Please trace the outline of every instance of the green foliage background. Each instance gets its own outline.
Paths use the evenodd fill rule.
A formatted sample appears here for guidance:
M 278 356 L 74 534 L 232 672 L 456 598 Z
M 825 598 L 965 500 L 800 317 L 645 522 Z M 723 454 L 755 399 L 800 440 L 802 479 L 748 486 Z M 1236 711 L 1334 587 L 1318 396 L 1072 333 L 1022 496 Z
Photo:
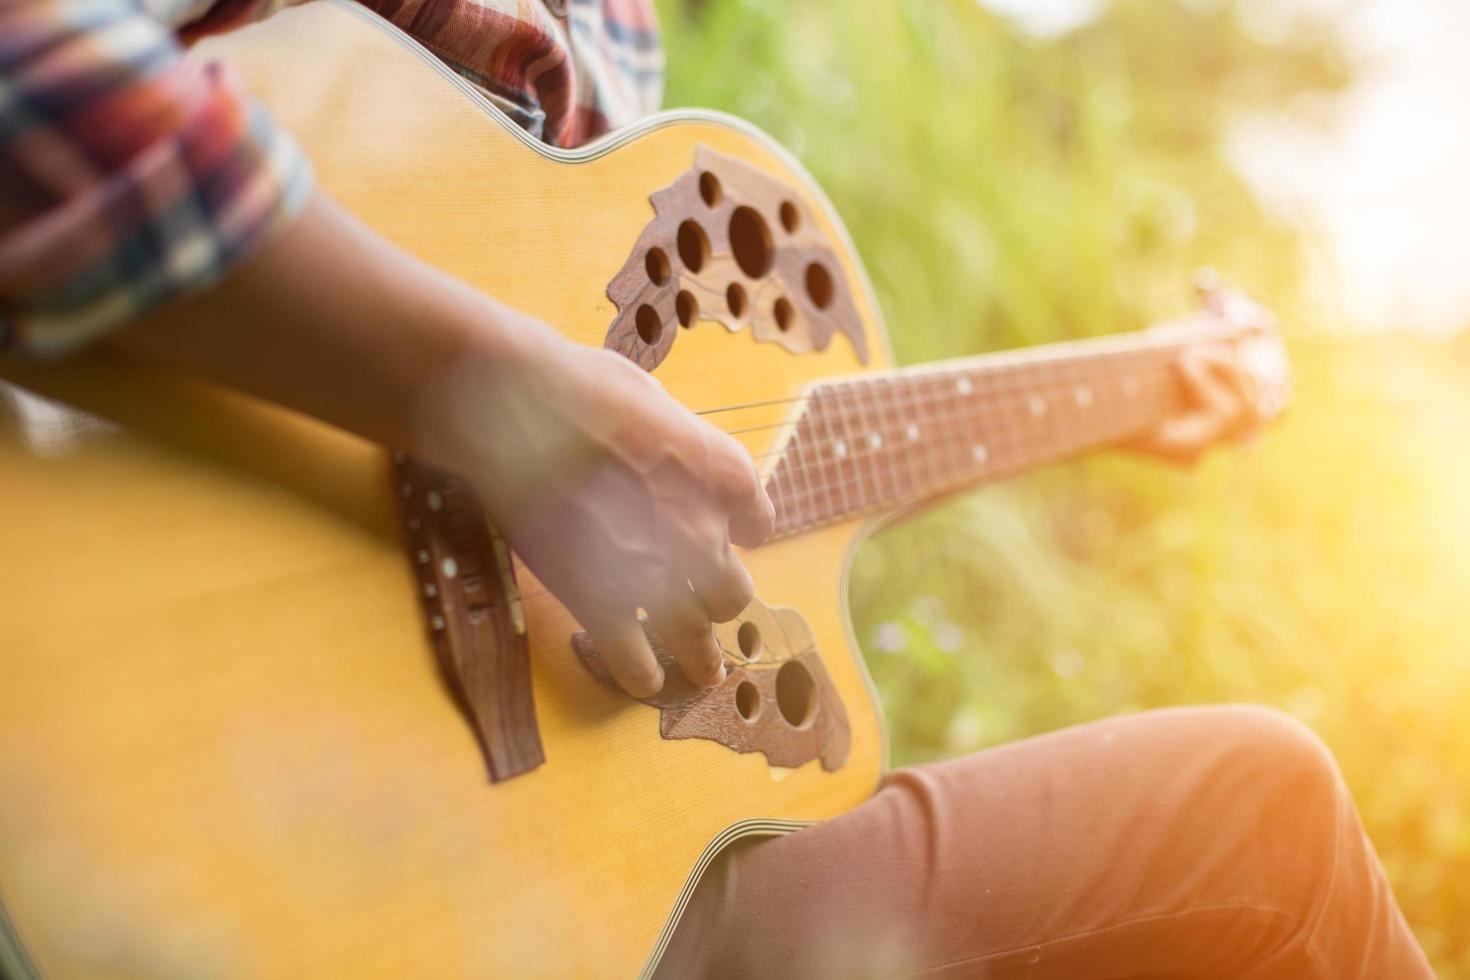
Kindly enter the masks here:
M 1092 25 L 1058 38 L 1038 41 L 968 0 L 660 0 L 669 56 L 668 104 L 718 107 L 755 121 L 803 158 L 846 218 L 878 291 L 900 360 L 908 362 L 1114 331 L 1185 310 L 1192 270 L 1208 263 L 1283 314 L 1298 372 L 1297 402 L 1284 422 L 1248 451 L 1216 453 L 1190 473 L 1118 456 L 1069 465 L 968 494 L 886 533 L 863 550 L 852 587 L 859 632 L 891 718 L 895 765 L 960 753 L 1109 714 L 1182 703 L 1257 701 L 1281 706 L 1311 724 L 1337 753 L 1407 915 L 1443 978 L 1470 977 L 1470 736 L 1462 714 L 1470 691 L 1470 649 L 1461 626 L 1470 580 L 1470 413 L 1463 346 L 1402 336 L 1346 337 L 1306 297 L 1307 248 L 1300 232 L 1271 218 L 1227 159 L 1233 124 L 1260 113 L 1313 113 L 1352 83 L 1355 70 L 1328 22 L 1303 21 L 1271 43 L 1253 38 L 1232 1 L 1118 0 Z

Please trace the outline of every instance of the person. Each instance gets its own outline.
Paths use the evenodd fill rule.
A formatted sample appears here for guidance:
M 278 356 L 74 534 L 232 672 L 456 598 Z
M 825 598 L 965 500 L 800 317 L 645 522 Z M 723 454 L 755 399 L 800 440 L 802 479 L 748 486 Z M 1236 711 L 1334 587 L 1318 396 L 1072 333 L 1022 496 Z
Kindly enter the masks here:
M 10 356 L 63 357 L 90 344 L 272 400 L 465 474 L 522 558 L 595 638 L 616 681 L 632 695 L 651 695 L 664 680 L 636 618 L 645 608 L 691 681 L 710 686 L 725 676 L 710 624 L 735 617 L 754 589 L 732 546 L 756 547 L 771 531 L 773 512 L 750 457 L 734 440 L 680 407 L 652 378 L 618 355 L 571 345 L 549 327 L 465 286 L 374 235 L 312 183 L 308 161 L 222 67 L 182 59 L 182 42 L 268 14 L 281 0 L 7 0 L 0 20 L 0 343 Z M 876 797 L 849 814 L 783 838 L 742 845 L 725 855 L 700 884 L 659 969 L 669 976 L 1426 977 L 1431 973 L 1401 914 L 1330 755 L 1303 725 L 1261 708 L 1164 711 L 1107 721 L 888 776 Z M 648 0 L 364 0 L 477 85 L 517 122 L 553 145 L 573 146 L 657 108 L 663 60 Z M 1184 459 L 1252 420 L 1240 377 L 1226 359 L 1180 365 L 1194 404 L 1145 441 L 1149 451 Z M 488 398 L 465 425 L 462 380 Z M 517 436 L 534 419 L 540 439 Z

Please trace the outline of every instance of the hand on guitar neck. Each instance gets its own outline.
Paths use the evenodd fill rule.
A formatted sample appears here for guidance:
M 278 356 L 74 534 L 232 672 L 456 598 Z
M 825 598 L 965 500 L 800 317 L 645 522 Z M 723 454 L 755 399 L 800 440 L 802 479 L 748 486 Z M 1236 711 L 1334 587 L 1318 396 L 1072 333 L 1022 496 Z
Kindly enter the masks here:
M 1258 402 L 1251 395 L 1252 380 L 1232 350 L 1204 348 L 1181 353 L 1178 362 L 1178 371 L 1186 399 L 1186 410 L 1162 423 L 1155 431 L 1127 447 L 1180 464 L 1191 465 L 1212 445 L 1225 440 L 1247 440 L 1269 419 L 1255 407 Z
M 756 547 L 772 532 L 773 509 L 747 451 L 731 437 L 685 409 L 652 377 L 612 352 L 581 347 L 396 249 L 321 195 L 281 237 L 220 284 L 136 323 L 109 342 L 129 355 L 287 405 L 390 446 L 401 447 L 474 482 L 491 517 L 526 563 L 590 632 L 615 680 L 632 696 L 652 696 L 665 679 L 637 618 L 643 608 L 691 681 L 708 687 L 723 681 L 725 670 L 710 625 L 736 617 L 753 595 L 752 580 L 731 546 Z M 1189 408 L 1135 445 L 1167 459 L 1189 463 L 1215 440 L 1249 431 L 1257 422 L 1243 372 L 1229 352 L 1204 349 L 1180 357 Z

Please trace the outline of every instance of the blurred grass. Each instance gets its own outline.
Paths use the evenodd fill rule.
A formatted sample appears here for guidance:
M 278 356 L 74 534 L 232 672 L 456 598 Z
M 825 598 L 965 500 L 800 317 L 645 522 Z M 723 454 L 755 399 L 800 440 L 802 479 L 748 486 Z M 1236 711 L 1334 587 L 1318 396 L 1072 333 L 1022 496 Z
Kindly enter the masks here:
M 1188 474 L 1117 456 L 1061 467 L 965 495 L 885 533 L 864 549 L 853 578 L 854 616 L 891 721 L 895 765 L 952 755 L 1109 714 L 1171 704 L 1246 700 L 1276 704 L 1312 724 L 1337 753 L 1405 911 L 1443 978 L 1470 978 L 1470 728 L 1470 647 L 1462 623 L 1470 598 L 1469 344 L 1335 335 L 1304 295 L 1308 251 L 1299 231 L 1272 220 L 1228 162 L 1230 127 L 1258 112 L 1314 113 L 1351 82 L 1353 68 L 1327 22 L 1305 20 L 1268 42 L 1252 38 L 1231 1 L 1119 0 L 1094 24 L 1058 39 L 1032 39 L 969 0 L 903 0 L 854 6 L 850 0 L 659 0 L 670 57 L 667 104 L 717 107 L 754 120 L 801 156 L 844 214 L 881 297 L 899 359 L 908 362 L 1126 329 L 1186 308 L 1191 270 L 1208 263 L 1285 315 L 1298 373 L 1298 399 L 1286 420 L 1250 450 L 1218 453 Z

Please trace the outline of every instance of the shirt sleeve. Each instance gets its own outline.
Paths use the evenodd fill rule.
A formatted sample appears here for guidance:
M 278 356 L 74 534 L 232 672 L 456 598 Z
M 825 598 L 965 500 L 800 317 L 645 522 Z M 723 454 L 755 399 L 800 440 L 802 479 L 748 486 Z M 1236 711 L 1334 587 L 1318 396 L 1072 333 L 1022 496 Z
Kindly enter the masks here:
M 0 348 L 42 357 L 68 354 L 170 299 L 209 286 L 296 215 L 310 194 L 309 165 L 289 137 L 248 97 L 224 65 L 185 58 L 171 29 L 127 0 L 6 0 L 0 3 Z

